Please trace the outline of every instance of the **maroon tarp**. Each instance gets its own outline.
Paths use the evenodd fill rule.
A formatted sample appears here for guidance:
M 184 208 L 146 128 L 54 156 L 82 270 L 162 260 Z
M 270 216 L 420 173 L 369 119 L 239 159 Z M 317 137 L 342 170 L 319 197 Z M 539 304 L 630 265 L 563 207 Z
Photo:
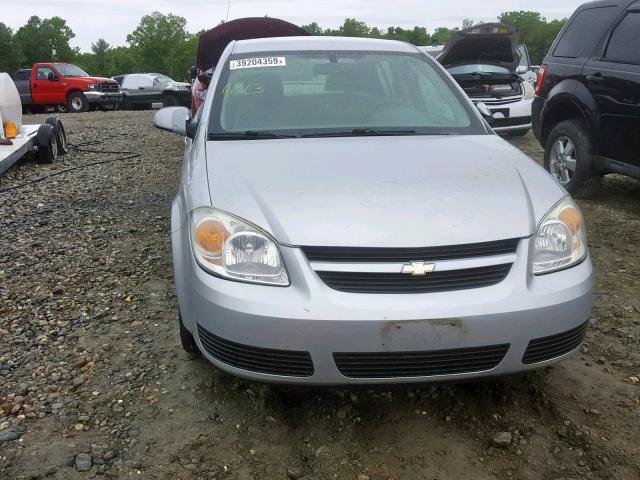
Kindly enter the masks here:
M 302 28 L 290 23 L 276 18 L 260 17 L 253 18 L 243 18 L 224 23 L 210 30 L 202 35 L 199 42 L 197 61 L 198 68 L 204 71 L 216 65 L 228 43 L 235 40 L 242 40 L 260 38 L 309 35 Z

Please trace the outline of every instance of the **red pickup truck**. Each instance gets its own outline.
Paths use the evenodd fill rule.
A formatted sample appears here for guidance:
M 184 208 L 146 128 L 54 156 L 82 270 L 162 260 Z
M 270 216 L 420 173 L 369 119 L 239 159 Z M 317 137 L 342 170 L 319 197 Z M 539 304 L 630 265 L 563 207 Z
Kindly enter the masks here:
M 19 92 L 23 108 L 28 108 L 35 112 L 42 111 L 47 107 L 55 107 L 61 112 L 82 112 L 99 107 L 105 110 L 115 109 L 122 100 L 122 94 L 118 83 L 111 79 L 91 76 L 75 65 L 63 63 L 39 63 L 34 65 L 32 69 L 20 69 L 13 75 L 13 79 Z

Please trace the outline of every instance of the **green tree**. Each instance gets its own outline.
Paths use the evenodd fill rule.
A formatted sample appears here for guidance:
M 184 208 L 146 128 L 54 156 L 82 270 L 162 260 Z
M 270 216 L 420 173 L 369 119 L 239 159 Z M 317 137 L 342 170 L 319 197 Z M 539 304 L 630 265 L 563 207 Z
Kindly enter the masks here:
M 14 41 L 13 32 L 10 28 L 3 23 L 0 22 L 0 72 L 12 72 L 21 66 L 20 65 L 22 55 Z
M 306 25 L 302 25 L 301 28 L 311 35 L 315 36 L 319 36 L 324 35 L 324 31 L 316 22 L 312 22 L 311 24 Z
M 109 50 L 106 57 L 106 71 L 105 75 L 109 77 L 122 74 L 139 72 L 142 70 L 139 64 L 137 50 L 132 47 L 119 46 Z
M 69 44 L 70 40 L 75 37 L 74 33 L 67 25 L 65 20 L 59 17 L 54 17 L 42 20 L 37 16 L 33 16 L 28 19 L 26 24 L 18 29 L 14 36 L 14 42 L 24 57 L 23 61 L 25 65 L 29 66 L 35 63 L 53 61 L 65 61 L 69 62 L 73 60 L 77 53 Z
M 127 41 L 131 46 L 136 48 L 140 66 L 145 71 L 156 71 L 172 76 L 177 73 L 183 76 L 184 72 L 178 72 L 181 62 L 178 56 L 183 48 L 183 44 L 191 38 L 186 29 L 186 19 L 172 14 L 165 15 L 159 12 L 153 12 L 152 14 L 143 16 L 137 28 L 127 36 Z
M 93 56 L 93 69 L 94 74 L 105 75 L 106 71 L 107 58 L 109 51 L 111 48 L 108 42 L 101 38 L 91 45 L 91 49 Z
M 546 54 L 553 41 L 566 22 L 566 19 L 547 21 L 540 13 L 531 11 L 511 11 L 502 13 L 498 18 L 501 23 L 504 23 L 518 29 L 520 33 L 520 42 L 527 45 L 533 63 L 540 63 Z
M 432 43 L 435 44 L 446 44 L 457 30 L 457 28 L 451 29 L 444 27 L 438 27 L 434 32 L 431 37 Z

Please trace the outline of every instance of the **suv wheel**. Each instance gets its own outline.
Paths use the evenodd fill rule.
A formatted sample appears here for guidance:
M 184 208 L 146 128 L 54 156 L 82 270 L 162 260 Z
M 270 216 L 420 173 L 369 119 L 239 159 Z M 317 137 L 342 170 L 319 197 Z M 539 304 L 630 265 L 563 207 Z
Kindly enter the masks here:
M 545 148 L 544 163 L 545 167 L 569 193 L 575 194 L 585 181 L 594 175 L 592 167 L 592 144 L 591 139 L 584 124 L 578 120 L 567 120 L 557 124 L 548 136 Z

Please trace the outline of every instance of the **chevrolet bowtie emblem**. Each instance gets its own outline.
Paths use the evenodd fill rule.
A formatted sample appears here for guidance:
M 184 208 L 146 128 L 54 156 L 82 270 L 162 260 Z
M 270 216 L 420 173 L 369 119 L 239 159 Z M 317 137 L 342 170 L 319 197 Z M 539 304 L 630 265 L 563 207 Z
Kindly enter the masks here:
M 408 274 L 414 276 L 424 276 L 428 273 L 432 273 L 435 271 L 436 265 L 432 263 L 426 263 L 421 261 L 419 262 L 412 262 L 402 267 L 402 274 Z

